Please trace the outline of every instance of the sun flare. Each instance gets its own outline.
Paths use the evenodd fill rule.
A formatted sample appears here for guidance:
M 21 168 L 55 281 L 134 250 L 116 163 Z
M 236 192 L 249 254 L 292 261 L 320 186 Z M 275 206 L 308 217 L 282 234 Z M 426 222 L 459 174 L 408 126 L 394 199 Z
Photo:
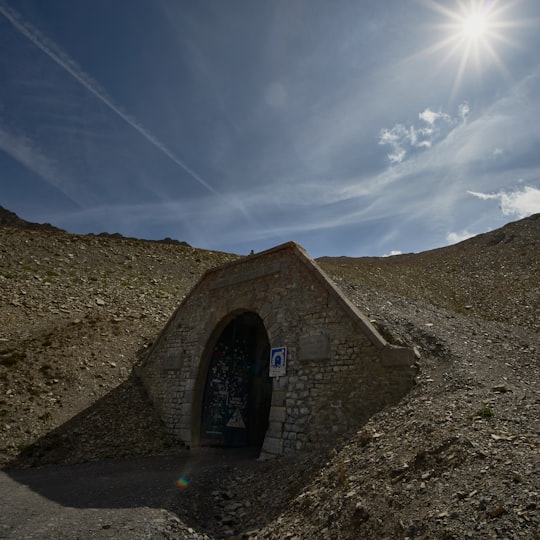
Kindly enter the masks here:
M 475 2 L 471 2 L 467 7 L 461 4 L 459 11 L 447 13 L 451 20 L 447 25 L 448 29 L 448 38 L 457 52 L 461 49 L 464 55 L 468 56 L 471 52 L 475 53 L 478 60 L 480 53 L 489 53 L 494 54 L 494 42 L 497 38 L 496 28 L 499 23 L 496 19 L 497 14 L 493 10 L 494 3 L 485 3 L 479 4 Z
M 464 78 L 469 74 L 478 75 L 494 66 L 506 76 L 507 70 L 499 54 L 500 44 L 514 45 L 508 34 L 510 30 L 523 23 L 511 19 L 510 12 L 516 1 L 485 0 L 456 0 L 453 8 L 448 6 L 450 2 L 441 2 L 434 0 L 426 0 L 426 5 L 443 16 L 442 22 L 433 26 L 441 30 L 441 39 L 427 50 L 430 53 L 444 53 L 439 65 L 447 65 L 452 60 L 457 61 L 457 72 L 452 91 L 453 95 Z

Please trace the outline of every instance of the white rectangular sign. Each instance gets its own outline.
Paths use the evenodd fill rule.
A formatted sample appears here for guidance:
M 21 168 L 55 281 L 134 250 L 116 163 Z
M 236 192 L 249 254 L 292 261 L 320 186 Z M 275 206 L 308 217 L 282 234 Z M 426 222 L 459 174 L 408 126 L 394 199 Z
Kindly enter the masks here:
M 271 349 L 270 357 L 269 376 L 272 377 L 277 377 L 285 375 L 286 371 L 287 355 L 287 347 L 277 347 Z

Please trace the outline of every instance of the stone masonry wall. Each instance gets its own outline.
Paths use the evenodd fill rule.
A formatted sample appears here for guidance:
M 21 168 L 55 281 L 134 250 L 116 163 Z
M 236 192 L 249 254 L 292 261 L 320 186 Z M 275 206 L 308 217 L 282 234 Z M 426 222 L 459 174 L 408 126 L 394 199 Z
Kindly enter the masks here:
M 206 273 L 189 294 L 168 323 L 149 355 L 142 369 L 142 377 L 148 392 L 170 432 L 188 444 L 196 444 L 209 354 L 213 346 L 212 340 L 234 316 L 244 311 L 256 312 L 262 319 L 272 347 L 286 346 L 288 351 L 286 376 L 273 379 L 272 402 L 268 428 L 262 450 L 264 456 L 328 447 L 341 435 L 359 427 L 375 412 L 398 401 L 414 383 L 413 351 L 390 347 L 334 286 L 311 259 L 295 244 L 290 243 Z

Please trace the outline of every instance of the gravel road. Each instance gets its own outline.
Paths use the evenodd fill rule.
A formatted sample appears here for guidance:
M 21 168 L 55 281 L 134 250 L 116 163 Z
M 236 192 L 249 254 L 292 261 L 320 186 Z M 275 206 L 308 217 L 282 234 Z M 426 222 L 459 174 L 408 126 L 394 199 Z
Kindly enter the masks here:
M 118 459 L 72 465 L 55 465 L 26 469 L 6 469 L 0 473 L 0 498 L 3 502 L 0 524 L 0 538 L 19 539 L 144 539 L 176 538 L 194 540 L 231 537 L 242 531 L 249 532 L 238 537 L 246 538 L 277 517 L 289 500 L 297 494 L 321 463 L 315 456 L 288 457 L 267 461 L 256 460 L 258 449 L 229 449 L 197 448 L 160 456 Z
M 252 454 L 244 450 L 229 452 L 207 449 L 201 449 L 176 455 L 117 460 L 64 466 L 51 466 L 32 469 L 6 470 L 0 473 L 0 499 L 4 502 L 0 522 L 0 538 L 16 539 L 137 538 L 182 538 L 201 539 L 206 537 L 183 524 L 175 514 L 181 514 L 183 505 L 190 506 L 196 494 L 188 492 L 205 486 L 205 476 L 219 473 L 241 463 L 252 467 L 256 462 Z M 181 478 L 189 478 L 190 485 L 186 488 L 180 487 L 177 482 Z

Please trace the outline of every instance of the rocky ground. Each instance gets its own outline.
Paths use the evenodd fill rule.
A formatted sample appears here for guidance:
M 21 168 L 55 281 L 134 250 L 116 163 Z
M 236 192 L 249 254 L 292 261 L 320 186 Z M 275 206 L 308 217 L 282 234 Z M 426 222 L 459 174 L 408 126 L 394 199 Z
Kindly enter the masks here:
M 187 292 L 206 269 L 236 259 L 234 255 L 199 250 L 186 246 L 108 237 L 70 235 L 61 231 L 26 228 L 0 227 L 0 407 L 0 462 L 4 464 L 18 456 L 17 464 L 26 465 L 83 460 L 161 451 L 167 443 L 139 384 L 132 375 L 133 366 Z M 126 418 L 136 418 L 137 422 L 126 422 Z
M 324 258 L 318 263 L 390 340 L 414 345 L 419 353 L 417 386 L 398 406 L 377 414 L 350 439 L 339 441 L 328 455 L 260 462 L 252 460 L 201 472 L 153 530 L 152 537 L 215 538 L 229 537 L 286 539 L 329 538 L 435 538 L 446 539 L 477 538 L 540 539 L 540 347 L 538 314 L 540 307 L 540 218 L 539 214 L 454 246 L 420 254 L 377 259 Z M 10 226 L 0 230 L 0 457 L 9 467 L 90 461 L 127 456 L 186 452 L 166 439 L 131 369 L 181 299 L 206 268 L 235 259 L 233 255 L 203 251 L 184 246 L 114 238 L 86 236 Z M 131 538 L 148 538 L 135 528 L 130 529 Z

